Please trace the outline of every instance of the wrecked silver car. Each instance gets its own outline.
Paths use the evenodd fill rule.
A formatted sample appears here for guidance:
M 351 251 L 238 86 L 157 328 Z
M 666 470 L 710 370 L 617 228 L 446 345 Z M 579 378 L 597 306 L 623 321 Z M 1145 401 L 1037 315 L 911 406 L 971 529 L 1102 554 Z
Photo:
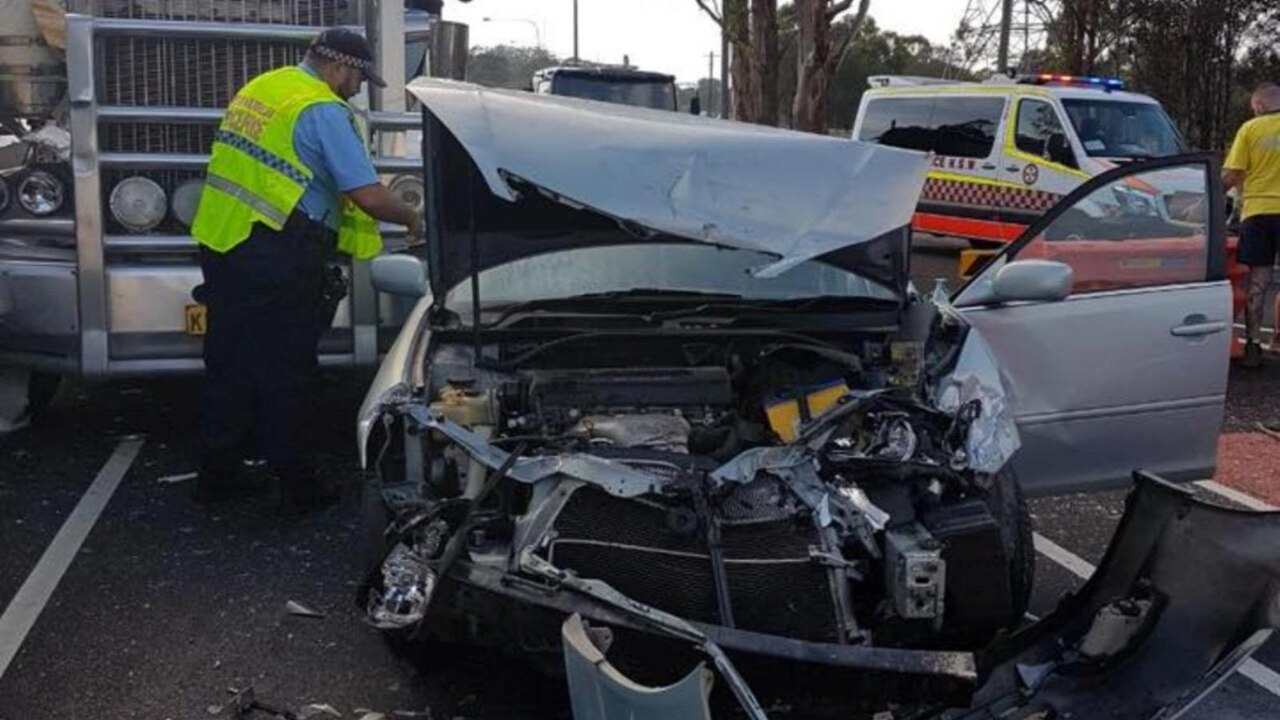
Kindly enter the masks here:
M 620 637 L 609 660 L 636 683 L 671 685 L 704 657 L 724 681 L 723 703 L 756 718 L 773 714 L 855 717 L 1065 717 L 1096 697 L 1098 683 L 1130 681 L 1141 695 L 1077 717 L 1145 718 L 1186 704 L 1225 667 L 1246 657 L 1254 632 L 1273 623 L 1277 562 L 1246 541 L 1235 565 L 1218 561 L 1237 547 L 1201 548 L 1234 521 L 1275 534 L 1274 521 L 1220 516 L 1154 479 L 1144 481 L 1099 576 L 1054 616 L 1022 630 L 1035 564 L 1025 493 L 1125 482 L 1136 466 L 1184 480 L 1211 473 L 1226 381 L 1229 290 L 1223 278 L 1222 207 L 1213 160 L 1199 155 L 1137 163 L 1101 176 L 1067 198 L 954 297 L 920 297 L 909 281 L 909 223 L 930 158 L 879 146 L 677 115 L 419 79 L 410 89 L 423 105 L 428 241 L 423 251 L 375 260 L 374 283 L 385 292 L 418 299 L 359 413 L 360 450 L 372 474 L 365 493 L 372 554 L 359 601 L 372 624 L 401 639 L 473 642 L 559 658 L 563 620 L 573 615 L 578 640 L 600 631 Z M 1222 588 L 1191 588 L 1194 567 L 1163 567 L 1172 522 L 1177 541 L 1250 577 L 1254 611 L 1198 617 Z M 1137 182 L 1147 192 L 1199 190 L 1200 214 L 1173 221 L 1128 201 Z M 1155 646 L 1176 611 L 1180 625 L 1206 630 L 1176 648 Z M 1144 668 L 1142 658 L 1177 649 L 1188 663 L 1174 672 Z M 1080 235 L 1074 210 L 1085 204 L 1105 239 Z

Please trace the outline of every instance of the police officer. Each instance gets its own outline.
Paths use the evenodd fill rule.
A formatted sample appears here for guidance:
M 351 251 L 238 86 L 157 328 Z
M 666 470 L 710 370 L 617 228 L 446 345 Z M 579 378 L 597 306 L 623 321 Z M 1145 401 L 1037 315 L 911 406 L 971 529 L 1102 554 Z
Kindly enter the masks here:
M 1250 268 L 1246 310 L 1246 344 L 1243 363 L 1251 368 L 1261 364 L 1259 336 L 1265 297 L 1273 278 L 1273 268 L 1280 243 L 1280 86 L 1266 82 L 1251 95 L 1251 106 L 1256 117 L 1243 125 L 1238 132 L 1224 164 L 1222 180 L 1225 189 L 1239 188 L 1241 197 L 1241 235 L 1238 250 L 1238 260 Z
M 198 240 L 204 283 L 195 294 L 207 307 L 207 332 L 204 343 L 205 381 L 202 389 L 197 501 L 206 502 L 230 498 L 246 487 L 237 474 L 254 440 L 281 484 L 281 511 L 292 515 L 336 501 L 337 492 L 319 486 L 307 444 L 305 416 L 310 380 L 316 368 L 319 336 L 332 319 L 322 306 L 326 287 L 326 259 L 335 248 L 359 261 L 373 257 L 382 249 L 377 220 L 408 226 L 411 240 L 421 237 L 423 220 L 379 183 L 348 100 L 359 92 L 363 82 L 386 85 L 375 71 L 371 46 L 357 33 L 339 28 L 322 31 L 312 42 L 301 65 L 269 71 L 249 81 L 232 100 L 215 137 L 205 183 L 191 233 Z

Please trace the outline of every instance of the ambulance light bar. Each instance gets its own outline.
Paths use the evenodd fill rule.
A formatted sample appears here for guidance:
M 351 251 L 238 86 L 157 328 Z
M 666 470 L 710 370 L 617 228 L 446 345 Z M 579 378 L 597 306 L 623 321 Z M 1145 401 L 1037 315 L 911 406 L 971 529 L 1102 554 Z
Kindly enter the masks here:
M 1117 78 L 1113 78 L 1090 76 L 1078 76 L 1055 74 L 1038 74 L 1022 78 L 1022 82 L 1030 84 L 1043 85 L 1070 85 L 1084 87 L 1098 87 L 1108 91 L 1124 89 L 1125 85 L 1124 81 Z

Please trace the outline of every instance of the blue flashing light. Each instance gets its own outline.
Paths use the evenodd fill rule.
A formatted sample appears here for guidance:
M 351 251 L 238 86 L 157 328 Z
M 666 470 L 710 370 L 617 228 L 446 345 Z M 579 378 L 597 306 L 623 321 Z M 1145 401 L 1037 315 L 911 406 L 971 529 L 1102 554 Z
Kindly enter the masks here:
M 1043 73 L 1024 78 L 1023 82 L 1040 85 L 1067 85 L 1085 87 L 1096 87 L 1111 91 L 1124 89 L 1125 85 L 1123 80 L 1116 78 L 1089 76 L 1075 76 L 1069 75 Z

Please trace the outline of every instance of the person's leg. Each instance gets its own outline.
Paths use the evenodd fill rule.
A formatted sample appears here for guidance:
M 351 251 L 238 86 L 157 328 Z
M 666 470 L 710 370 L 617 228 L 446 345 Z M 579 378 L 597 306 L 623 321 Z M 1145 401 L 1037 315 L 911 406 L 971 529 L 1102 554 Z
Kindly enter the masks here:
M 274 239 L 287 255 L 276 267 L 280 273 L 278 291 L 271 307 L 263 309 L 257 327 L 262 351 L 255 378 L 259 393 L 259 413 L 261 434 L 269 465 L 281 481 L 282 507 L 285 511 L 302 510 L 328 500 L 316 485 L 313 449 L 308 447 L 309 427 L 307 407 L 316 366 L 316 312 L 320 299 L 324 257 L 323 246 L 303 234 L 283 234 Z
M 1266 296 L 1273 279 L 1273 269 L 1276 257 L 1276 237 L 1269 232 L 1270 226 L 1265 217 L 1256 216 L 1244 220 L 1241 225 L 1241 234 L 1238 250 L 1238 261 L 1250 267 L 1245 310 L 1246 342 L 1244 364 L 1248 366 L 1257 366 L 1261 361 L 1261 349 L 1259 344 L 1261 324 L 1264 313 Z
M 197 300 L 206 306 L 207 322 L 203 345 L 205 372 L 201 388 L 198 445 L 199 477 L 196 488 L 197 500 L 204 502 L 226 499 L 234 493 L 243 453 L 252 425 L 253 392 L 251 359 L 247 352 L 245 300 L 246 287 L 239 257 L 234 252 L 222 254 L 202 248 L 200 257 L 204 283 L 195 293 Z

